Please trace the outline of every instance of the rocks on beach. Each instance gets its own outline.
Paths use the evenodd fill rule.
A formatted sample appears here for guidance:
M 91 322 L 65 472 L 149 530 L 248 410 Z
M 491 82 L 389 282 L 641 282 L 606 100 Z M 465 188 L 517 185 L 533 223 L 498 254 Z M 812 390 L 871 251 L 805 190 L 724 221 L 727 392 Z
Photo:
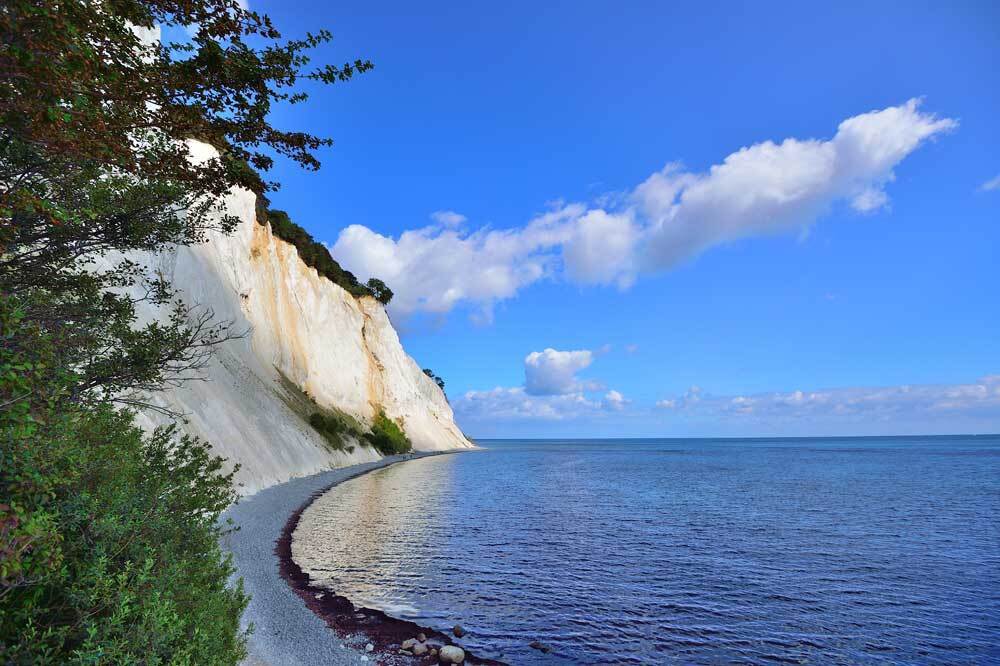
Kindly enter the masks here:
M 457 646 L 445 645 L 437 648 L 427 644 L 427 636 L 421 632 L 417 637 L 406 639 L 400 645 L 398 652 L 403 655 L 409 656 L 437 658 L 442 664 L 462 664 L 465 660 L 466 655 L 463 649 Z
M 438 657 L 441 663 L 450 664 L 461 664 L 465 659 L 465 655 L 464 650 L 456 646 L 446 645 L 440 648 Z
M 453 635 L 458 638 L 463 637 L 466 633 L 464 629 L 461 625 L 455 625 L 452 631 Z

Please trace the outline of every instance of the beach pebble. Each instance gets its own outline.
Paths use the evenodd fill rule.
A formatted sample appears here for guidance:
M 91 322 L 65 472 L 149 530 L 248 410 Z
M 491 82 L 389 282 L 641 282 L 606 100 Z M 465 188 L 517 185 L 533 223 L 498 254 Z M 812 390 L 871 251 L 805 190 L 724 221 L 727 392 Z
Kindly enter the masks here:
M 463 637 L 466 633 L 461 625 L 455 625 L 452 631 L 453 635 L 459 638 Z
M 549 646 L 536 640 L 529 643 L 529 647 L 547 653 L 551 652 L 552 648 Z
M 368 652 L 373 652 L 374 650 L 374 645 L 371 643 L 367 643 L 365 646 L 365 651 Z
M 413 646 L 417 644 L 419 640 L 412 638 L 402 641 L 401 648 L 405 650 L 409 650 L 413 648 Z
M 404 649 L 400 649 L 398 652 L 401 654 L 409 656 L 413 656 L 414 653 L 409 650 Z
M 439 651 L 435 648 L 431 648 L 429 654 L 432 657 L 437 657 Z
M 441 663 L 450 664 L 461 664 L 465 659 L 465 655 L 464 650 L 456 646 L 447 645 L 441 647 L 438 655 Z
M 417 641 L 422 643 L 426 642 L 427 638 L 425 634 L 420 632 L 417 636 Z
M 427 646 L 423 643 L 416 643 L 412 648 L 412 653 L 416 656 L 421 656 L 428 652 Z

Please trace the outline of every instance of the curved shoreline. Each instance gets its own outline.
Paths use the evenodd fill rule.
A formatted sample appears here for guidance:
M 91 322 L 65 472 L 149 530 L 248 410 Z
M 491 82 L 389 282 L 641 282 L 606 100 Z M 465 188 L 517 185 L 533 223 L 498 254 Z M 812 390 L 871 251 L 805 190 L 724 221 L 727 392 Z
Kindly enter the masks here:
M 302 512 L 316 498 L 334 486 L 371 471 L 416 458 L 463 452 L 468 448 L 388 457 L 369 463 L 364 463 L 291 480 L 268 488 L 243 499 L 224 513 L 223 518 L 232 520 L 239 529 L 226 537 L 221 545 L 232 555 L 236 578 L 242 578 L 245 591 L 252 597 L 241 620 L 242 627 L 253 626 L 246 663 L 253 665 L 300 665 L 329 664 L 337 666 L 390 660 L 394 663 L 424 663 L 417 659 L 394 654 L 395 650 L 385 651 L 401 632 L 408 632 L 404 639 L 421 632 L 441 643 L 452 643 L 446 635 L 388 616 L 380 611 L 355 607 L 347 598 L 336 596 L 325 589 L 310 587 L 308 578 L 291 559 L 290 548 L 291 535 Z M 475 659 L 468 654 L 466 663 L 496 664 L 500 662 Z M 368 642 L 375 644 L 378 651 L 366 654 L 363 647 Z M 342 632 L 357 634 L 350 642 L 343 636 Z

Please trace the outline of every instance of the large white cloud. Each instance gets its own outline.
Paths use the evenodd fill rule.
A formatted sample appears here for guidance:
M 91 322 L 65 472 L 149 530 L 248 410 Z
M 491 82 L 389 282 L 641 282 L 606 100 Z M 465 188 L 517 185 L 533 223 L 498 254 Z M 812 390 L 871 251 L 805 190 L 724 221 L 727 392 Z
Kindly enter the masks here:
M 549 250 L 565 242 L 570 223 L 584 213 L 584 206 L 569 205 L 537 217 L 523 229 L 511 230 L 481 229 L 470 233 L 433 226 L 405 232 L 397 239 L 381 235 L 361 225 L 352 225 L 344 229 L 331 249 L 334 257 L 363 280 L 375 275 L 382 279 L 396 292 L 390 310 L 404 316 L 417 312 L 446 313 L 461 302 L 471 302 L 488 314 L 496 301 L 512 297 L 523 287 L 552 272 L 556 258 Z
M 653 270 L 665 268 L 717 244 L 742 237 L 800 229 L 811 224 L 835 202 L 844 200 L 859 212 L 870 212 L 888 204 L 884 186 L 893 179 L 893 168 L 928 138 L 957 126 L 955 121 L 920 112 L 917 99 L 902 105 L 852 117 L 841 123 L 835 136 L 829 141 L 787 139 L 779 144 L 767 141 L 740 149 L 704 173 L 694 174 L 672 165 L 649 178 L 635 190 L 636 201 L 649 220 L 643 266 Z
M 495 302 L 513 297 L 520 289 L 545 277 L 560 276 L 580 284 L 612 284 L 627 288 L 640 274 L 663 271 L 715 245 L 751 236 L 795 231 L 806 228 L 840 201 L 863 214 L 888 206 L 887 188 L 899 163 L 928 139 L 958 127 L 956 121 L 922 112 L 915 98 L 901 105 L 854 116 L 841 122 L 835 135 L 827 140 L 789 138 L 777 143 L 768 141 L 741 148 L 704 172 L 691 172 L 674 163 L 653 174 L 614 206 L 563 205 L 531 220 L 525 227 L 504 230 L 459 231 L 453 222 L 463 216 L 447 211 L 436 215 L 443 224 L 409 231 L 394 240 L 357 224 L 343 230 L 332 249 L 334 256 L 359 277 L 381 276 L 397 294 L 389 309 L 402 317 L 418 312 L 445 313 L 461 303 L 472 303 L 488 314 Z

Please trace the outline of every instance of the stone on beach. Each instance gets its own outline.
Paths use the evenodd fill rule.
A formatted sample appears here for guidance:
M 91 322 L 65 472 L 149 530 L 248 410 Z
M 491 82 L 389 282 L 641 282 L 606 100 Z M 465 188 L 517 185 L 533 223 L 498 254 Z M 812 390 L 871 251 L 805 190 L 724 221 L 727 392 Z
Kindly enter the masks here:
M 413 648 L 419 641 L 413 638 L 402 641 L 401 648 L 405 650 L 409 650 Z
M 426 642 L 427 638 L 425 634 L 421 632 L 417 636 L 417 641 L 422 643 Z
M 453 635 L 459 638 L 463 637 L 466 633 L 461 625 L 455 625 L 452 631 Z
M 374 650 L 374 645 L 371 643 L 366 643 L 365 648 L 366 652 L 373 652 Z
M 429 651 L 427 647 L 424 643 L 417 642 L 412 648 L 412 653 L 416 656 L 421 656 Z
M 464 650 L 456 646 L 448 645 L 440 647 L 439 656 L 440 663 L 451 664 L 461 664 L 465 659 L 465 655 Z

